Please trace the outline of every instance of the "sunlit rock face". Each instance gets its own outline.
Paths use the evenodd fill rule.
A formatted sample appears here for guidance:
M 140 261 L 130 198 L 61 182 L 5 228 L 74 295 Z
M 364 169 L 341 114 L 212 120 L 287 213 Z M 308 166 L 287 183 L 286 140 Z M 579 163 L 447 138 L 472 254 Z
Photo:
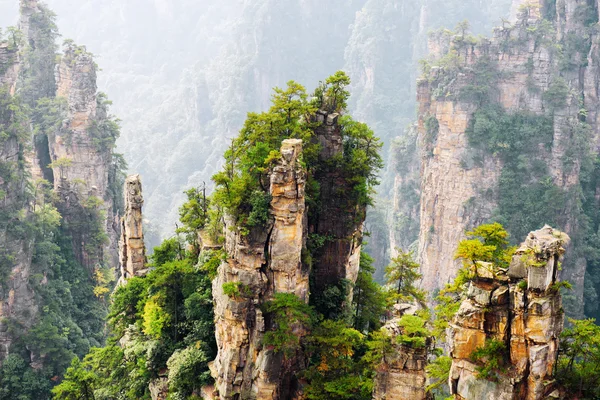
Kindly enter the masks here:
M 382 363 L 377 367 L 373 395 L 373 400 L 432 400 L 431 394 L 426 392 L 427 382 L 427 377 L 425 369 L 428 359 L 428 349 L 431 344 L 429 339 L 425 347 L 416 348 L 398 343 L 398 337 L 403 334 L 402 328 L 398 325 L 402 315 L 414 315 L 418 308 L 410 303 L 396 306 L 399 315 L 386 323 L 383 328 L 391 338 L 392 351 L 384 353 Z
M 143 200 L 141 178 L 138 174 L 128 176 L 126 180 L 124 189 L 125 197 L 125 213 L 121 220 L 121 237 L 119 243 L 119 250 L 121 278 L 125 280 L 131 277 L 142 275 L 146 271 L 145 266 L 146 260 L 142 221 L 143 221 L 142 212 Z
M 281 158 L 273 168 L 270 178 L 270 220 L 265 229 L 250 232 L 246 237 L 240 234 L 231 220 L 227 221 L 225 246 L 229 258 L 219 268 L 217 277 L 213 282 L 213 294 L 215 302 L 215 318 L 218 355 L 211 367 L 219 398 L 224 399 L 246 398 L 269 399 L 290 398 L 293 388 L 293 373 L 299 370 L 302 358 L 300 354 L 286 358 L 261 344 L 264 334 L 270 327 L 261 310 L 261 305 L 272 299 L 275 293 L 292 293 L 308 303 L 309 281 L 309 270 L 301 264 L 301 255 L 306 239 L 306 211 L 304 187 L 307 173 L 298 161 L 302 151 L 302 141 L 294 139 L 283 140 L 281 148 Z M 240 296 L 230 297 L 224 293 L 223 285 L 229 282 L 238 282 L 242 292 Z M 301 336 L 305 333 L 299 328 L 296 334 Z
M 600 79 L 598 34 L 587 30 L 591 21 L 597 20 L 598 8 L 589 2 L 575 0 L 559 1 L 513 1 L 513 24 L 503 21 L 490 39 L 483 39 L 472 45 L 460 46 L 460 36 L 433 35 L 429 42 L 432 57 L 439 58 L 456 51 L 459 74 L 450 78 L 447 68 L 434 66 L 428 75 L 418 82 L 420 170 L 420 223 L 418 256 L 424 276 L 422 286 L 430 292 L 440 288 L 453 279 L 460 264 L 454 257 L 454 247 L 464 236 L 464 232 L 495 217 L 503 194 L 500 190 L 502 170 L 507 166 L 497 153 L 489 152 L 479 159 L 465 133 L 482 105 L 468 98 L 465 91 L 473 87 L 473 76 L 482 69 L 481 62 L 489 62 L 495 72 L 493 88 L 485 104 L 494 103 L 508 114 L 522 113 L 550 118 L 552 136 L 547 145 L 533 151 L 538 161 L 544 165 L 551 183 L 566 194 L 565 207 L 553 213 L 554 223 L 571 236 L 580 233 L 582 217 L 575 205 L 579 200 L 575 194 L 585 183 L 585 163 L 598 153 L 600 128 L 598 85 Z M 584 283 L 588 261 L 580 250 L 568 253 L 561 277 L 573 283 L 575 300 L 569 304 L 569 311 L 580 318 L 583 314 Z M 554 46 L 576 37 L 586 42 L 586 46 L 560 57 L 554 50 Z M 581 124 L 589 126 L 588 149 L 572 152 Z M 566 90 L 563 103 L 557 105 L 550 98 L 558 82 L 564 82 Z M 553 27 L 546 32 L 538 30 L 549 26 Z M 526 231 L 537 227 L 527 226 Z
M 552 376 L 556 361 L 560 334 L 563 328 L 564 317 L 560 292 L 556 287 L 559 262 L 569 242 L 567 235 L 546 225 L 543 229 L 530 233 L 513 257 L 508 270 L 495 270 L 482 263 L 476 266 L 476 278 L 470 282 L 466 297 L 448 330 L 450 355 L 453 359 L 449 382 L 452 393 L 456 399 L 527 400 L 546 399 L 555 389 Z M 493 340 L 503 344 L 499 357 L 503 358 L 504 370 L 498 372 L 497 379 L 489 379 L 479 376 L 478 368 L 486 364 L 486 359 L 477 361 L 473 359 L 473 353 Z

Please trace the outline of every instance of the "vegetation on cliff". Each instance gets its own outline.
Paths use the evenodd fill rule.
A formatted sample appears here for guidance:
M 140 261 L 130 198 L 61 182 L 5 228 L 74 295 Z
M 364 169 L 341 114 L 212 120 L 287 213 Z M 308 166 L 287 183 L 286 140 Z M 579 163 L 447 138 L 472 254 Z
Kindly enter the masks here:
M 111 193 L 98 193 L 101 198 L 84 194 L 86 182 L 69 182 L 53 174 L 48 146 L 48 136 L 57 132 L 66 118 L 66 99 L 56 97 L 57 30 L 54 14 L 41 4 L 28 18 L 28 38 L 16 28 L 10 28 L 8 38 L 0 42 L 19 52 L 20 60 L 15 57 L 0 65 L 3 74 L 16 62 L 21 62 L 16 94 L 11 93 L 10 82 L 0 88 L 0 260 L 0 294 L 3 304 L 0 322 L 3 347 L 3 358 L 0 370 L 0 399 L 48 399 L 51 395 L 50 391 L 74 357 L 82 357 L 93 347 L 103 345 L 105 338 L 105 320 L 107 309 L 107 294 L 114 281 L 108 256 L 103 251 L 108 239 L 105 224 L 104 198 L 121 197 L 120 189 Z M 107 165 L 114 161 L 112 152 L 120 128 L 113 124 L 111 137 L 105 142 Z M 123 179 L 124 163 L 110 167 L 113 186 L 120 186 Z M 41 170 L 41 176 L 32 177 L 33 164 Z

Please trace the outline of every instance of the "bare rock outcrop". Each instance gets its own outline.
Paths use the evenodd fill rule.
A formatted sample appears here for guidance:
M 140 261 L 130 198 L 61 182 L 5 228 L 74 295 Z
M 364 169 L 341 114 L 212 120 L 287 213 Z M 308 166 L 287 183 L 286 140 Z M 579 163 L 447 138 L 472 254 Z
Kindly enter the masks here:
M 453 359 L 449 382 L 452 393 L 459 400 L 483 399 L 496 400 L 544 400 L 556 389 L 552 376 L 558 354 L 559 337 L 563 327 L 563 312 L 560 292 L 556 286 L 559 261 L 569 241 L 568 235 L 546 226 L 542 229 L 530 233 L 525 241 L 514 254 L 508 270 L 496 269 L 484 262 L 476 265 L 476 277 L 469 284 L 467 294 L 448 330 L 450 355 Z M 503 370 L 493 371 L 498 379 L 488 379 L 480 375 L 482 366 L 489 362 L 488 357 L 497 357 Z M 482 359 L 474 359 L 473 354 L 476 350 L 486 348 L 493 340 L 496 344 L 495 355 L 487 355 Z
M 428 359 L 428 346 L 422 347 L 412 347 L 398 342 L 398 337 L 405 333 L 399 323 L 402 316 L 398 316 L 387 322 L 383 328 L 391 338 L 392 350 L 384 354 L 381 365 L 376 369 L 375 385 L 373 395 L 373 400 L 429 400 L 433 398 L 426 392 L 427 378 L 425 369 Z M 400 315 L 414 315 L 418 308 L 411 304 L 403 306 Z
M 305 243 L 306 219 L 304 186 L 307 173 L 298 161 L 302 148 L 302 141 L 294 139 L 283 140 L 281 151 L 282 157 L 272 171 L 270 181 L 270 220 L 267 227 L 244 236 L 236 229 L 231 220 L 226 223 L 226 250 L 229 258 L 219 267 L 217 278 L 213 282 L 213 294 L 215 302 L 215 319 L 218 354 L 210 368 L 216 380 L 215 385 L 221 399 L 278 399 L 289 398 L 291 392 L 292 374 L 298 370 L 298 358 L 284 356 L 262 345 L 262 337 L 270 327 L 260 307 L 276 293 L 293 293 L 308 303 L 308 269 L 301 263 L 301 254 Z M 235 283 L 241 294 L 231 297 L 226 294 L 223 286 L 228 283 Z M 297 334 L 304 334 L 300 329 Z
M 119 243 L 119 252 L 121 279 L 126 280 L 132 277 L 141 275 L 146 271 L 145 266 L 146 260 L 142 220 L 142 210 L 143 202 L 141 177 L 137 174 L 128 176 L 125 182 L 124 192 L 125 202 L 125 213 L 121 220 L 121 237 Z

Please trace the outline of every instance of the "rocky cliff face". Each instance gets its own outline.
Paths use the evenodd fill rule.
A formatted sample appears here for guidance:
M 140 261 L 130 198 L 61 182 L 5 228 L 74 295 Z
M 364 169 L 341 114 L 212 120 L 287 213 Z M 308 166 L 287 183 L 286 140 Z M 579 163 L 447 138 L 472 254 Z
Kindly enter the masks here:
M 581 315 L 587 261 L 580 249 L 586 235 L 582 221 L 587 219 L 576 205 L 586 201 L 579 193 L 589 189 L 588 204 L 597 189 L 588 186 L 588 177 L 593 174 L 586 165 L 597 156 L 598 149 L 598 98 L 596 86 L 598 79 L 596 33 L 589 28 L 598 18 L 597 4 L 588 1 L 567 0 L 528 2 L 513 5 L 517 15 L 514 26 L 506 23 L 494 31 L 494 38 L 474 41 L 464 33 L 438 34 L 430 39 L 430 52 L 435 60 L 418 84 L 419 122 L 419 151 L 421 160 L 419 256 L 424 276 L 423 286 L 430 291 L 441 287 L 453 277 L 460 265 L 453 258 L 454 245 L 463 237 L 463 232 L 491 218 L 500 219 L 515 238 L 546 222 L 557 224 L 574 238 L 572 245 L 574 249 L 565 262 L 563 277 L 575 284 L 575 298 L 570 302 L 572 311 Z M 539 126 L 533 130 L 540 135 L 520 149 L 507 132 L 504 138 L 494 138 L 492 132 L 481 125 L 483 119 L 473 113 L 490 111 L 491 104 L 502 109 L 491 121 L 503 125 L 502 130 L 521 132 L 527 127 L 513 127 L 507 122 L 501 123 L 501 116 L 537 116 L 539 121 L 547 121 L 547 130 Z M 548 202 L 546 214 L 520 216 L 510 208 L 510 204 L 520 204 L 516 209 L 523 208 L 533 200 L 519 199 L 509 183 L 520 179 L 542 185 L 543 179 L 562 196 L 560 202 Z M 482 140 L 495 143 L 480 152 L 468 132 L 484 132 Z M 519 170 L 518 157 L 529 159 Z
M 469 283 L 467 295 L 448 330 L 450 355 L 453 360 L 450 373 L 449 386 L 456 399 L 497 399 L 514 400 L 521 399 L 534 400 L 550 398 L 556 394 L 552 376 L 558 354 L 558 339 L 563 328 L 563 312 L 560 292 L 556 286 L 559 262 L 569 241 L 566 234 L 546 226 L 540 230 L 530 233 L 513 257 L 508 270 L 494 270 L 486 263 L 478 263 L 475 268 L 476 272 L 475 279 Z M 484 376 L 483 368 L 491 363 L 492 358 L 499 364 Z M 482 355 L 476 357 L 475 352 L 482 349 L 489 349 Z
M 286 357 L 263 346 L 262 341 L 264 334 L 270 327 L 261 308 L 265 302 L 272 299 L 275 293 L 292 293 L 308 303 L 308 270 L 301 262 L 301 255 L 306 239 L 306 213 L 304 187 L 307 173 L 298 161 L 302 151 L 302 142 L 298 140 L 284 140 L 281 149 L 282 158 L 273 169 L 270 182 L 270 193 L 272 197 L 270 209 L 271 221 L 265 229 L 242 237 L 230 220 L 226 225 L 227 238 L 225 247 L 229 258 L 219 267 L 218 276 L 213 282 L 213 294 L 215 301 L 215 319 L 218 354 L 211 369 L 216 381 L 216 388 L 221 399 L 243 399 L 247 398 L 270 399 L 289 398 L 292 388 L 292 373 L 298 371 L 299 355 Z M 224 285 L 234 282 L 238 285 L 240 295 L 228 296 L 224 291 Z M 302 335 L 301 329 L 297 334 Z
M 106 133 L 106 128 L 94 131 L 93 127 L 109 120 L 104 107 L 97 107 L 95 66 L 90 56 L 72 46 L 67 46 L 64 57 L 58 67 L 55 41 L 57 33 L 51 12 L 35 0 L 20 1 L 19 30 L 10 33 L 8 38 L 0 44 L 0 125 L 9 122 L 9 139 L 0 141 L 1 180 L 3 199 L 0 208 L 4 220 L 0 232 L 0 267 L 9 274 L 1 276 L 0 305 L 0 361 L 10 348 L 15 334 L 7 329 L 9 323 L 24 334 L 41 319 L 38 310 L 43 295 L 36 291 L 33 276 L 37 274 L 43 276 L 40 286 L 52 279 L 61 280 L 60 284 L 65 284 L 66 278 L 48 271 L 64 260 L 38 266 L 45 253 L 34 248 L 38 242 L 56 240 L 57 233 L 40 233 L 39 218 L 45 212 L 57 213 L 61 226 L 61 234 L 71 239 L 72 251 L 83 266 L 88 267 L 90 279 L 93 271 L 103 266 L 116 267 L 116 242 L 118 227 L 112 223 L 117 208 L 113 203 L 113 187 L 108 187 L 116 178 L 112 149 L 116 137 Z M 46 185 L 42 178 L 54 186 L 56 198 L 44 193 Z M 40 369 L 42 364 L 32 349 L 31 354 L 31 365 Z M 61 251 L 57 243 L 53 243 L 49 253 Z M 99 142 L 106 146 L 100 151 L 93 146 Z M 101 216 L 100 226 L 95 225 L 95 216 Z M 52 161 L 54 169 L 47 167 Z M 62 112 L 66 103 L 66 113 Z
M 320 192 L 321 206 L 315 221 L 311 221 L 309 229 L 310 233 L 320 235 L 327 238 L 314 260 L 314 283 L 313 292 L 322 292 L 327 286 L 338 284 L 342 278 L 354 283 L 357 278 L 361 248 L 363 223 L 365 210 L 338 194 L 351 191 L 352 187 L 337 168 L 329 168 L 314 177 L 320 182 Z M 321 146 L 320 159 L 325 160 L 341 155 L 343 151 L 341 129 L 337 119 L 341 116 L 336 113 L 329 114 L 320 110 L 316 116 L 316 121 L 319 125 L 315 132 Z
M 392 350 L 384 354 L 382 362 L 376 372 L 373 400 L 432 400 L 431 394 L 426 393 L 427 377 L 425 370 L 428 360 L 428 345 L 424 347 L 412 347 L 399 343 L 398 339 L 404 332 L 400 325 L 400 317 L 404 315 L 414 315 L 417 310 L 416 306 L 408 304 L 398 305 L 400 316 L 389 320 L 383 328 L 391 339 Z
M 124 280 L 144 273 L 146 260 L 144 243 L 142 210 L 143 202 L 141 178 L 138 174 L 128 176 L 125 182 L 124 192 L 125 196 L 125 210 L 124 215 L 121 219 L 121 235 L 119 243 L 119 255 L 121 279 Z
M 76 188 L 80 202 L 85 202 L 92 196 L 101 200 L 101 208 L 105 215 L 104 228 L 109 238 L 108 244 L 104 246 L 105 252 L 97 259 L 89 259 L 82 251 L 80 259 L 91 268 L 95 263 L 105 261 L 116 267 L 116 257 L 113 250 L 116 248 L 119 229 L 118 220 L 113 207 L 114 199 L 110 190 L 114 143 L 117 133 L 115 124 L 108 115 L 104 97 L 98 94 L 96 83 L 96 65 L 92 57 L 83 47 L 68 43 L 64 49 L 64 53 L 57 67 L 55 77 L 57 86 L 56 97 L 66 99 L 67 115 L 60 129 L 48 133 L 48 146 L 53 172 L 55 189 L 60 192 L 65 182 Z

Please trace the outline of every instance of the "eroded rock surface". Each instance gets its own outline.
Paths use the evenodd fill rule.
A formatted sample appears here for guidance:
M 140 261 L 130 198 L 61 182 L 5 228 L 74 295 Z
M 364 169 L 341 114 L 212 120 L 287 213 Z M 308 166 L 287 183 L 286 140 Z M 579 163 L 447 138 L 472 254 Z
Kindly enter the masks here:
M 398 316 L 390 320 L 383 327 L 391 338 L 392 350 L 384 355 L 382 362 L 376 372 L 373 400 L 428 400 L 432 398 L 426 391 L 427 379 L 425 369 L 428 359 L 428 347 L 416 348 L 398 343 L 397 338 L 404 333 L 399 325 L 401 315 L 414 315 L 418 308 L 408 304 L 407 307 L 403 307 Z
M 142 210 L 143 202 L 141 178 L 138 174 L 128 176 L 125 182 L 124 192 L 125 202 L 125 213 L 121 220 L 121 237 L 119 243 L 119 252 L 121 276 L 123 280 L 136 276 L 140 276 L 146 271 L 145 266 L 146 260 L 142 221 Z
M 428 75 L 418 83 L 419 122 L 419 141 L 421 164 L 420 230 L 418 256 L 424 276 L 422 286 L 430 292 L 440 288 L 453 279 L 461 264 L 453 258 L 455 244 L 464 238 L 464 232 L 488 220 L 498 207 L 500 176 L 504 167 L 502 160 L 494 151 L 480 157 L 467 140 L 466 131 L 480 105 L 465 94 L 473 86 L 475 73 L 489 67 L 494 71 L 494 83 L 487 102 L 495 103 L 508 113 L 521 113 L 547 116 L 553 123 L 552 141 L 545 147 L 541 146 L 535 157 L 546 166 L 552 183 L 565 193 L 576 193 L 581 185 L 580 173 L 586 150 L 578 151 L 576 156 L 571 157 L 576 128 L 582 120 L 590 127 L 590 157 L 595 157 L 599 149 L 600 106 L 598 84 L 600 78 L 598 34 L 587 30 L 587 21 L 578 14 L 585 12 L 590 20 L 597 20 L 597 3 L 578 0 L 567 0 L 556 2 L 537 0 L 533 1 L 515 0 L 513 4 L 513 26 L 506 21 L 494 31 L 493 38 L 480 40 L 475 44 L 462 43 L 460 35 L 434 34 L 429 41 L 430 53 L 437 60 L 451 51 L 456 54 L 459 72 L 453 75 L 447 68 L 434 66 Z M 583 293 L 586 259 L 573 253 L 567 257 L 562 277 L 572 283 L 577 300 L 571 310 L 581 317 L 583 309 Z M 555 215 L 556 222 L 569 236 L 580 229 L 579 213 L 571 211 L 578 200 L 568 196 L 566 210 Z M 570 37 L 580 39 L 591 45 L 563 54 L 569 61 L 562 60 L 553 49 L 562 40 Z M 561 104 L 551 102 L 549 93 L 563 83 L 569 93 Z M 587 111 L 587 118 L 579 117 L 583 106 Z M 551 23 L 554 28 L 543 32 Z
M 221 399 L 282 399 L 291 397 L 293 375 L 298 369 L 299 358 L 291 356 L 284 359 L 283 355 L 263 346 L 262 341 L 264 334 L 270 327 L 261 310 L 261 305 L 272 299 L 275 293 L 293 293 L 308 303 L 308 281 L 309 271 L 301 264 L 301 255 L 305 242 L 306 223 L 304 190 L 306 171 L 298 161 L 302 148 L 302 141 L 294 139 L 283 140 L 281 151 L 282 157 L 273 169 L 270 180 L 270 193 L 272 197 L 270 208 L 270 221 L 267 227 L 244 236 L 239 233 L 230 219 L 226 224 L 226 250 L 229 258 L 219 268 L 217 277 L 213 282 L 213 294 L 215 301 L 215 319 L 218 356 L 210 368 L 216 380 L 215 385 Z M 223 284 L 236 281 L 241 292 L 239 296 L 229 297 L 224 293 Z M 301 330 L 295 334 L 303 335 Z
M 564 318 L 560 293 L 556 287 L 558 262 L 569 242 L 568 236 L 546 225 L 543 229 L 530 233 L 513 257 L 508 271 L 491 269 L 484 263 L 477 265 L 475 279 L 470 282 L 466 297 L 448 330 L 450 355 L 453 360 L 449 382 L 452 393 L 456 399 L 521 400 L 545 400 L 555 389 L 553 375 Z M 478 366 L 485 364 L 486 360 L 476 361 L 472 358 L 473 352 L 493 340 L 500 342 L 504 345 L 503 359 L 505 371 L 496 371 L 500 379 L 485 379 L 479 375 Z

